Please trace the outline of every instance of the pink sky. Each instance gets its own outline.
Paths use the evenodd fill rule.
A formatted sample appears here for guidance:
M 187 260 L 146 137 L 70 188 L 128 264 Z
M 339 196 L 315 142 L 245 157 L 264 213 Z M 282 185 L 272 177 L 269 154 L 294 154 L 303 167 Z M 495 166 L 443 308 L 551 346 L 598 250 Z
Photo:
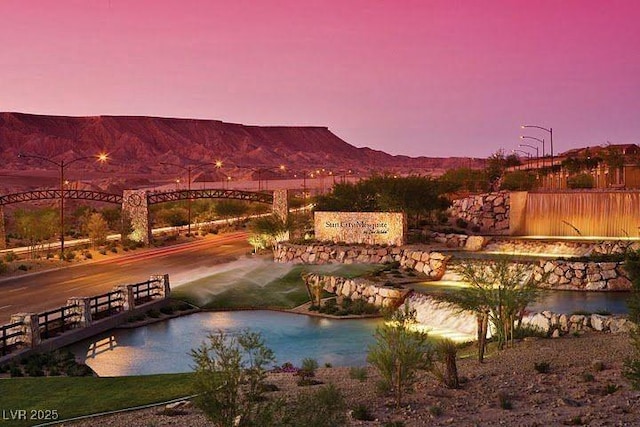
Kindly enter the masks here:
M 521 123 L 553 127 L 555 153 L 579 146 L 612 143 L 640 143 L 640 1 L 634 0 L 231 0 L 58 0 L 54 1 L 0 0 L 0 110 L 61 115 L 144 115 L 214 119 L 245 124 L 326 126 L 350 144 L 413 156 L 487 156 L 502 147 L 509 151 L 518 147 Z M 529 135 L 549 139 L 544 131 L 529 131 Z

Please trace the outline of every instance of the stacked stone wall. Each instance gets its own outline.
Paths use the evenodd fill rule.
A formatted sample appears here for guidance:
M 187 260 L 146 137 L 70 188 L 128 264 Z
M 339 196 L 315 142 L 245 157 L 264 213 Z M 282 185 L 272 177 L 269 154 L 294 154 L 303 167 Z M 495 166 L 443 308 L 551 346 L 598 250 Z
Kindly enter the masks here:
M 361 278 L 348 278 L 336 276 L 329 276 L 313 274 L 308 274 L 303 276 L 305 283 L 312 286 L 319 285 L 327 292 L 335 294 L 340 298 L 349 298 L 352 300 L 363 300 L 378 307 L 397 307 L 401 305 L 410 290 L 395 288 L 377 284 L 369 280 Z
M 534 267 L 534 279 L 541 282 L 539 286 L 546 289 L 588 291 L 630 291 L 632 284 L 621 262 L 577 262 L 558 260 L 547 261 L 541 260 Z
M 569 333 L 580 332 L 587 332 L 592 331 L 613 333 L 630 332 L 634 324 L 625 317 L 609 315 L 591 314 L 571 314 L 555 313 L 548 311 L 544 311 L 539 313 L 532 313 L 523 318 L 523 324 L 528 324 L 543 331 L 551 336 L 555 337 Z
M 509 214 L 510 210 L 509 195 L 508 191 L 497 192 L 470 196 L 465 198 L 454 200 L 449 210 L 449 215 L 455 218 L 461 218 L 473 226 L 477 226 L 482 231 L 500 234 L 506 234 L 509 230 Z
M 307 264 L 334 264 L 338 263 L 349 264 L 359 263 L 372 264 L 379 264 L 399 262 L 402 267 L 420 272 L 433 279 L 439 279 L 444 273 L 449 257 L 437 252 L 410 246 L 401 247 L 391 246 L 342 246 L 318 244 L 308 245 L 298 245 L 282 243 L 278 245 L 274 253 L 274 261 L 282 263 Z

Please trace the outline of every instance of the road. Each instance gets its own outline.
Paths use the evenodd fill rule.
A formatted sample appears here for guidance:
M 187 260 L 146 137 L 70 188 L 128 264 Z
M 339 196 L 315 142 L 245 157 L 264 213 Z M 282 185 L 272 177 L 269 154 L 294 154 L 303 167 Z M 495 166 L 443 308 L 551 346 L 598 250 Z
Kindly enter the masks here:
M 68 298 L 98 295 L 112 289 L 115 285 L 136 283 L 147 280 L 150 275 L 168 273 L 171 283 L 189 281 L 209 274 L 216 265 L 228 262 L 250 252 L 251 248 L 247 241 L 248 234 L 243 231 L 218 235 L 208 235 L 201 240 L 167 247 L 137 251 L 130 254 L 55 270 L 0 281 L 0 324 L 8 323 L 11 315 L 20 312 L 40 312 L 63 305 Z

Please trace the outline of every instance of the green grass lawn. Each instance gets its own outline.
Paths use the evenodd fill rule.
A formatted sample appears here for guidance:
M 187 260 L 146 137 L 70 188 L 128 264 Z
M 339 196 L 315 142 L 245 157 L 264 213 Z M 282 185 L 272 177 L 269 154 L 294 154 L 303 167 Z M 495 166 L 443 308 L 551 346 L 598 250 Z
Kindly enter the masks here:
M 0 424 L 14 427 L 35 425 L 46 421 L 18 421 L 3 419 L 2 415 L 4 410 L 4 418 L 10 418 L 10 410 L 26 410 L 29 418 L 31 410 L 56 410 L 61 420 L 79 416 L 127 408 L 171 400 L 193 394 L 191 383 L 192 374 L 175 374 L 105 378 L 87 377 L 49 377 L 0 379 Z
M 263 261 L 253 263 L 249 268 L 244 264 L 240 273 L 240 267 L 215 274 L 177 287 L 172 290 L 172 297 L 184 300 L 203 308 L 213 309 L 254 308 L 292 308 L 309 301 L 307 291 L 301 276 L 302 272 L 309 272 L 336 275 L 346 277 L 356 277 L 369 274 L 384 268 L 379 265 L 364 264 L 314 265 L 299 265 L 293 266 Z

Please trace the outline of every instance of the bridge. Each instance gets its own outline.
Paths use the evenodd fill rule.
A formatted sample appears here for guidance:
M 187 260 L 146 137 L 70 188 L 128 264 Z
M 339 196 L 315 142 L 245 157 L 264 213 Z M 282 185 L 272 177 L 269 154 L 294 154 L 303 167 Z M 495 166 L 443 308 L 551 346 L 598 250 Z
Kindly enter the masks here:
M 284 189 L 257 192 L 227 189 L 217 189 L 181 190 L 161 192 L 153 192 L 146 190 L 124 190 L 123 194 L 117 194 L 85 190 L 37 190 L 4 195 L 0 195 L 0 249 L 6 249 L 6 236 L 3 206 L 12 204 L 43 200 L 58 200 L 63 201 L 69 199 L 94 201 L 121 205 L 123 212 L 131 218 L 133 231 L 129 237 L 133 240 L 143 242 L 148 244 L 151 240 L 151 227 L 149 215 L 149 206 L 161 203 L 185 200 L 206 199 L 231 199 L 262 203 L 272 204 L 272 212 L 285 221 L 288 213 L 288 191 Z

